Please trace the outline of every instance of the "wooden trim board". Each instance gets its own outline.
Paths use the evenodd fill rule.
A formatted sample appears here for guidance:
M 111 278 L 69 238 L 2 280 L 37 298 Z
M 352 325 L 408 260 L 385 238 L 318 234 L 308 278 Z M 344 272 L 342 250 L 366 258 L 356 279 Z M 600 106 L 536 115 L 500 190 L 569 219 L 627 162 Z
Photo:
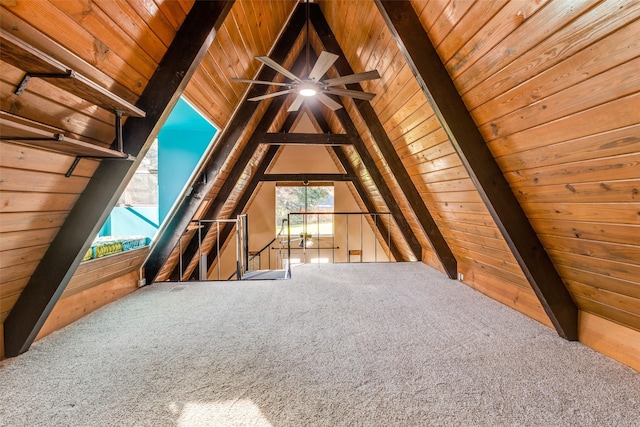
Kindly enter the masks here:
M 104 306 L 121 298 L 134 291 L 138 288 L 138 282 L 139 272 L 136 270 L 92 288 L 80 292 L 67 297 L 61 298 L 56 304 L 47 320 L 38 334 L 36 340 L 40 339 L 59 329 L 60 329 L 76 321 L 88 314 Z
M 583 311 L 579 311 L 578 340 L 587 346 L 628 366 L 640 372 L 640 332 L 590 313 Z

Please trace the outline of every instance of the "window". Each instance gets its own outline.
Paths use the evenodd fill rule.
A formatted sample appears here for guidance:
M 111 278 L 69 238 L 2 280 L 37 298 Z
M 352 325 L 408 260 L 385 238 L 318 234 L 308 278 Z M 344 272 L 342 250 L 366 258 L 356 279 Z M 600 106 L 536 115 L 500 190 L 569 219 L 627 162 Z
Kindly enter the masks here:
M 276 233 L 280 232 L 284 220 L 291 213 L 311 213 L 307 215 L 291 215 L 291 237 L 300 236 L 304 238 L 305 235 L 320 236 L 333 236 L 333 221 L 332 214 L 334 210 L 334 184 L 310 184 L 304 186 L 279 183 L 276 187 Z

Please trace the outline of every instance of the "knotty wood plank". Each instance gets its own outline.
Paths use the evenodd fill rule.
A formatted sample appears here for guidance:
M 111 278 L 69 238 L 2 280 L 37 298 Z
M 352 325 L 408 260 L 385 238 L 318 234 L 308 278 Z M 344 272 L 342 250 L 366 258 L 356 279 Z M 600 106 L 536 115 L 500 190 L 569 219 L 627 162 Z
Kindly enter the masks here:
M 110 56 L 119 56 L 124 59 L 137 71 L 148 79 L 151 78 L 157 66 L 159 61 L 155 59 L 138 47 L 137 42 L 130 37 L 108 16 L 99 8 L 86 3 L 80 0 L 68 0 L 63 2 L 55 3 L 55 6 L 62 11 L 65 16 L 66 20 L 71 20 L 79 25 L 95 39 L 104 46 Z
M 583 270 L 604 276 L 608 276 L 615 279 L 619 279 L 637 284 L 640 276 L 640 265 L 600 259 L 593 257 L 553 250 L 548 250 L 549 254 L 553 257 L 557 264 L 579 270 Z
M 49 245 L 41 245 L 18 249 L 9 250 L 0 252 L 0 270 L 11 266 L 40 260 L 44 254 L 48 246 Z
M 43 244 L 49 244 L 53 239 L 58 230 L 57 228 L 48 228 L 44 229 L 39 229 L 11 232 L 7 232 L 0 234 L 0 251 L 6 251 L 15 249 L 26 248 Z
M 640 316 L 611 306 L 589 298 L 586 298 L 576 294 L 575 299 L 581 310 L 592 313 L 633 329 L 640 332 Z
M 574 203 L 596 203 L 627 202 L 640 201 L 640 179 L 633 180 L 607 181 L 559 185 L 527 187 L 519 187 L 515 192 L 519 199 L 524 202 L 537 203 L 553 203 L 554 201 Z
M 640 152 L 634 153 L 563 164 L 549 166 L 505 173 L 505 177 L 513 188 L 540 186 L 575 184 L 585 182 L 605 182 L 609 180 L 623 180 L 634 179 L 638 177 L 637 171 L 640 164 Z
M 506 37 L 480 57 L 478 52 L 473 52 L 479 59 L 461 73 L 457 70 L 452 74 L 461 95 L 465 93 L 536 46 L 560 28 L 565 26 L 590 9 L 599 1 L 591 0 L 579 3 L 567 2 L 548 2 L 527 19 L 527 12 L 521 13 L 523 9 L 518 10 L 518 14 L 515 19 L 501 22 L 502 27 L 509 28 L 509 24 L 514 23 L 513 31 L 505 35 Z M 524 7 L 529 7 L 532 11 L 542 6 L 543 2 L 537 3 L 526 2 Z M 520 2 L 514 2 L 515 5 L 520 6 Z
M 488 21 L 508 3 L 508 0 L 493 0 L 489 2 L 472 2 L 470 7 L 463 17 L 456 20 L 454 28 L 451 31 L 438 45 L 438 52 L 444 63 L 450 60 L 453 55 L 457 52 L 478 32 L 486 25 Z M 421 21 L 426 28 L 423 16 L 420 16 Z
M 550 145 L 557 143 L 581 138 L 600 133 L 631 126 L 637 126 L 640 121 L 640 111 L 637 107 L 640 103 L 640 92 L 559 119 L 554 121 L 500 138 L 489 137 L 487 144 L 492 152 L 496 157 Z M 500 130 L 494 129 L 492 134 Z
M 393 33 L 404 56 L 416 75 L 448 135 L 498 227 L 560 336 L 570 340 L 577 340 L 577 308 L 524 213 L 467 110 L 454 84 L 410 5 L 405 2 L 378 1 L 376 3 L 388 26 Z
M 498 96 L 493 95 L 490 100 L 472 110 L 472 114 L 477 123 L 482 124 L 486 123 L 493 118 L 500 117 L 510 112 L 526 106 L 531 102 L 551 95 L 632 59 L 640 47 L 640 22 L 637 21 L 622 28 L 582 50 L 570 56 L 556 65 L 538 74 L 532 76 L 521 84 L 509 90 Z
M 181 22 L 184 18 L 184 13 L 178 20 L 173 20 L 162 11 L 160 6 L 153 1 L 141 0 L 130 0 L 128 4 L 140 17 L 149 27 L 157 37 L 161 40 L 165 47 L 168 47 L 173 39 L 176 31 L 179 25 L 174 25 L 172 21 Z
M 4 30 L 10 32 L 20 39 L 71 68 L 81 73 L 98 84 L 131 103 L 135 103 L 142 90 L 142 85 L 140 81 L 135 79 L 135 72 L 122 77 L 122 81 L 116 81 L 111 75 L 119 73 L 114 68 L 118 65 L 115 61 L 103 64 L 99 68 L 78 56 L 11 12 L 7 9 L 3 9 L 0 25 Z
M 145 22 L 131 5 L 127 2 L 115 2 L 107 0 L 93 0 L 94 5 L 98 7 L 103 12 L 127 35 L 147 54 L 157 63 L 161 60 L 175 33 L 171 34 L 166 43 L 150 28 L 149 23 Z
M 37 229 L 54 228 L 61 226 L 69 213 L 66 211 L 50 211 L 46 212 L 36 212 L 4 213 L 0 213 L 0 233 Z
M 516 286 L 503 279 L 495 277 L 481 270 L 466 264 L 466 260 L 461 260 L 460 266 L 460 270 L 464 277 L 463 283 L 479 291 L 493 299 L 530 317 L 551 328 L 553 326 L 533 291 Z
M 545 235 L 541 235 L 541 239 L 548 250 L 552 250 L 560 252 L 565 252 L 607 260 L 632 264 L 640 265 L 640 245 L 602 242 L 600 241 L 587 240 L 583 238 L 574 238 Z
M 39 263 L 39 260 L 35 260 L 30 262 L 8 266 L 4 268 L 0 269 L 0 282 L 8 282 L 24 278 L 29 277 Z
M 602 222 L 606 223 L 627 224 L 637 225 L 640 220 L 640 202 L 626 203 L 524 203 L 523 206 L 530 218 L 541 219 L 551 219 Z
M 59 211 L 67 212 L 73 207 L 79 196 L 78 194 L 70 194 L 58 193 L 54 194 L 7 191 L 3 190 L 0 194 L 0 213 L 7 213 L 13 212 L 17 213 Z M 0 180 L 4 174 L 0 173 Z M 0 171 L 3 172 L 7 169 Z
M 640 77 L 636 71 L 640 66 L 640 57 L 630 61 L 589 79 L 581 82 L 548 97 L 537 100 L 518 110 L 512 112 L 479 127 L 481 132 L 487 139 L 498 138 L 565 117 L 576 113 L 635 93 L 640 91 Z
M 0 167 L 8 167 L 18 169 L 29 169 L 44 172 L 63 174 L 67 172 L 74 161 L 76 157 L 69 155 L 22 145 L 18 143 L 3 142 L 0 142 L 0 151 L 3 153 L 0 157 Z M 74 171 L 74 176 L 89 177 L 94 173 L 99 161 L 88 159 L 79 162 Z M 4 127 L 1 132 L 4 132 Z
M 565 163 L 574 163 L 580 161 L 612 157 L 618 155 L 640 152 L 640 124 L 630 126 L 585 136 L 581 138 L 546 146 L 520 153 L 515 153 L 497 158 L 502 170 L 506 172 L 543 167 Z M 581 148 L 579 150 L 573 149 L 577 146 Z
M 0 190 L 5 191 L 22 191 L 48 193 L 79 194 L 83 191 L 87 184 L 90 178 L 71 176 L 67 178 L 63 175 L 29 170 L 8 168 L 0 168 Z
M 493 49 L 498 49 L 502 41 L 538 12 L 542 8 L 549 3 L 549 0 L 544 0 L 537 2 L 524 2 L 510 1 L 497 13 L 470 39 L 457 51 L 443 52 L 441 56 L 452 58 L 446 61 L 446 67 L 453 79 L 466 71 L 489 53 Z M 551 5 L 554 13 L 566 13 L 561 6 L 556 6 Z
M 440 16 L 435 21 L 428 31 L 431 40 L 436 48 L 440 45 L 443 40 L 449 35 L 456 23 L 458 23 L 465 15 L 469 9 L 474 3 L 466 1 L 459 2 L 453 1 L 448 3 L 446 8 Z M 493 6 L 489 4 L 488 6 L 489 10 Z
M 638 240 L 636 236 L 640 235 L 640 225 L 624 224 L 615 224 L 596 222 L 579 222 L 567 220 L 532 219 L 532 224 L 540 235 L 545 234 L 557 236 L 572 237 L 607 242 L 626 244 L 637 244 Z
M 537 75 L 560 62 L 619 28 L 623 27 L 640 16 L 640 3 L 626 1 L 608 0 L 597 5 L 564 26 L 564 20 L 557 23 L 558 27 L 553 27 L 555 18 L 543 24 L 547 32 L 552 32 L 548 37 L 530 48 L 522 50 L 522 55 L 493 73 L 489 73 L 487 78 L 468 91 L 465 95 L 465 101 L 471 109 Z M 536 28 L 526 36 L 526 40 L 535 39 L 540 29 Z M 511 49 L 518 50 L 523 36 L 517 40 L 511 42 Z M 582 11 L 576 11 L 576 16 Z M 544 15 L 545 8 L 540 15 Z M 609 58 L 608 51 L 605 57 Z M 600 92 L 601 97 L 605 92 Z

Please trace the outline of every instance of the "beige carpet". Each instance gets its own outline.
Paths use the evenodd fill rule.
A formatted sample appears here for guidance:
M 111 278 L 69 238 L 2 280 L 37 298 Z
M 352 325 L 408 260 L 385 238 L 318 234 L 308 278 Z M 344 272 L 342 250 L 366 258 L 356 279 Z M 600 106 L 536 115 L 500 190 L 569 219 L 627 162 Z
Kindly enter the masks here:
M 640 426 L 640 374 L 580 344 L 564 341 L 548 328 L 419 263 L 392 264 L 305 265 L 294 269 L 292 280 L 188 284 L 158 284 L 147 287 L 36 343 L 28 353 L 0 364 L 0 426 L 596 426 Z

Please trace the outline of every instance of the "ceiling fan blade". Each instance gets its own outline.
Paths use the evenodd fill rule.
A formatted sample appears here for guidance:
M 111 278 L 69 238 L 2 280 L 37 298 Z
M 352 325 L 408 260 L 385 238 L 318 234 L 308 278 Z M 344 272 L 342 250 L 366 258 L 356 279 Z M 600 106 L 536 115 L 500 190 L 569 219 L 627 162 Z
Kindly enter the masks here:
M 327 71 L 335 62 L 340 56 L 324 51 L 322 51 L 311 71 L 308 78 L 315 81 L 319 81 L 322 77 Z
M 333 111 L 335 111 L 341 108 L 343 106 L 329 97 L 321 93 L 315 95 L 316 98 L 323 103 Z
M 301 80 L 291 72 L 280 65 L 267 56 L 258 56 L 255 58 L 262 62 L 266 65 L 277 71 L 287 77 L 299 83 Z
M 358 82 L 368 80 L 379 79 L 380 75 L 376 69 L 371 71 L 363 72 L 335 78 L 331 79 L 324 80 L 323 83 L 328 86 L 333 86 L 343 84 L 357 83 Z
M 235 78 L 230 79 L 235 82 L 246 83 L 260 84 L 271 85 L 288 87 L 292 85 L 291 84 L 276 82 L 263 81 L 259 80 L 255 80 L 236 78 Z
M 353 98 L 365 100 L 369 101 L 373 99 L 376 94 L 368 92 L 357 91 L 338 88 L 332 88 L 332 87 L 325 90 L 326 93 L 351 97 Z
M 287 111 L 290 112 L 294 112 L 298 111 L 303 102 L 305 97 L 302 95 L 298 95 L 293 102 L 289 107 Z
M 295 92 L 295 90 L 294 89 L 290 89 L 288 90 L 280 91 L 267 94 L 260 96 L 254 97 L 247 99 L 250 101 L 258 101 L 271 98 L 278 96 Z

